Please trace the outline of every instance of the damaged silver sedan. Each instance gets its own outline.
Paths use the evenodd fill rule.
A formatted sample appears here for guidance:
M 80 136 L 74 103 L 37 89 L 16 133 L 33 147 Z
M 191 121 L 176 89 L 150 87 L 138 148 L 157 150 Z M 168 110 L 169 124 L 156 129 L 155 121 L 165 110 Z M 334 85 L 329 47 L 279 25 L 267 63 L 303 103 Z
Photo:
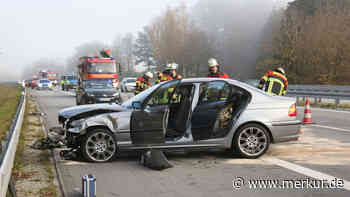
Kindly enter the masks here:
M 63 127 L 67 147 L 78 150 L 86 160 L 96 162 L 105 162 L 114 159 L 120 151 L 131 150 L 143 150 L 156 149 L 163 150 L 183 148 L 223 148 L 246 158 L 257 158 L 264 154 L 272 143 L 297 140 L 299 136 L 300 122 L 296 117 L 295 99 L 284 97 L 274 97 L 244 83 L 228 79 L 193 78 L 165 82 L 155 85 L 121 104 L 101 104 L 77 106 L 65 109 L 59 112 L 59 121 Z

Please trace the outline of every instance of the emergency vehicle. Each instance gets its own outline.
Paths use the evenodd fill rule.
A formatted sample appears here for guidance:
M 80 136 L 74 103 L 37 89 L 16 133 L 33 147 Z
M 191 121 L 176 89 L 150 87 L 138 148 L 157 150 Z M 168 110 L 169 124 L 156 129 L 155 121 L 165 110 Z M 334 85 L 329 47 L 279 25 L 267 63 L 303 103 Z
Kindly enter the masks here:
M 120 64 L 116 62 L 114 58 L 109 55 L 110 51 L 108 50 L 103 50 L 105 51 L 101 51 L 101 53 L 102 57 L 96 56 L 92 57 L 86 56 L 80 58 L 80 64 L 78 65 L 79 75 L 79 81 L 81 82 L 85 80 L 95 79 L 101 79 L 108 80 L 111 84 L 112 82 L 113 87 L 117 88 L 119 83 L 118 74 L 120 70 Z

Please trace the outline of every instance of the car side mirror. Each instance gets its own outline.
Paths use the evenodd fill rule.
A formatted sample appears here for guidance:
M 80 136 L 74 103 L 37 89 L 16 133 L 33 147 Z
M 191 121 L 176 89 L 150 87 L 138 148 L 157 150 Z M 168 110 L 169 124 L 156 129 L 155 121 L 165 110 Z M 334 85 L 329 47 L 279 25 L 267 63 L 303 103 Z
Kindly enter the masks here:
M 140 110 L 141 108 L 141 102 L 139 101 L 136 101 L 132 102 L 132 105 L 133 109 Z

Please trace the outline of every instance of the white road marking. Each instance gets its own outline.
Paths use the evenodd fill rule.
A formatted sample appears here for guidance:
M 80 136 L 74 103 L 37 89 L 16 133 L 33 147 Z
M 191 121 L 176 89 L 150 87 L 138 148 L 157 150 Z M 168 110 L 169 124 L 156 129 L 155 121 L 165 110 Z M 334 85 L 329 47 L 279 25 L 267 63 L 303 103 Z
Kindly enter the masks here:
M 348 132 L 350 133 L 350 130 L 348 130 L 340 128 L 327 126 L 315 124 L 314 125 L 310 125 L 308 126 L 317 127 L 329 129 L 341 131 Z
M 345 181 L 344 182 L 344 186 L 343 189 L 349 190 L 350 192 L 350 181 L 349 181 L 336 177 L 317 171 L 307 168 L 303 167 L 299 165 L 295 164 L 273 157 L 265 157 L 260 159 L 279 166 L 296 172 L 319 180 L 328 180 L 329 182 L 336 179 Z
M 311 111 L 315 110 L 316 111 L 323 111 L 327 112 L 342 113 L 346 113 L 350 114 L 350 111 L 346 111 L 334 110 L 329 109 L 315 108 L 311 108 Z M 299 109 L 304 109 L 304 107 L 296 107 Z

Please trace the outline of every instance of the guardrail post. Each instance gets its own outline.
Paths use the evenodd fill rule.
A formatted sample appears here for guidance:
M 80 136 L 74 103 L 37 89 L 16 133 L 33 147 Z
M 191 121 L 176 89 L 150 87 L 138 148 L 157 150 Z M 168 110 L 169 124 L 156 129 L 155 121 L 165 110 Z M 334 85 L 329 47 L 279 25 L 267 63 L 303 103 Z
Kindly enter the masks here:
M 10 137 L 10 132 L 8 131 L 7 130 L 5 134 L 7 135 L 5 137 L 6 141 L 9 141 Z
M 1 150 L 0 157 L 1 159 L 4 155 L 6 151 L 6 146 L 7 142 L 4 140 L 2 141 L 1 142 Z

